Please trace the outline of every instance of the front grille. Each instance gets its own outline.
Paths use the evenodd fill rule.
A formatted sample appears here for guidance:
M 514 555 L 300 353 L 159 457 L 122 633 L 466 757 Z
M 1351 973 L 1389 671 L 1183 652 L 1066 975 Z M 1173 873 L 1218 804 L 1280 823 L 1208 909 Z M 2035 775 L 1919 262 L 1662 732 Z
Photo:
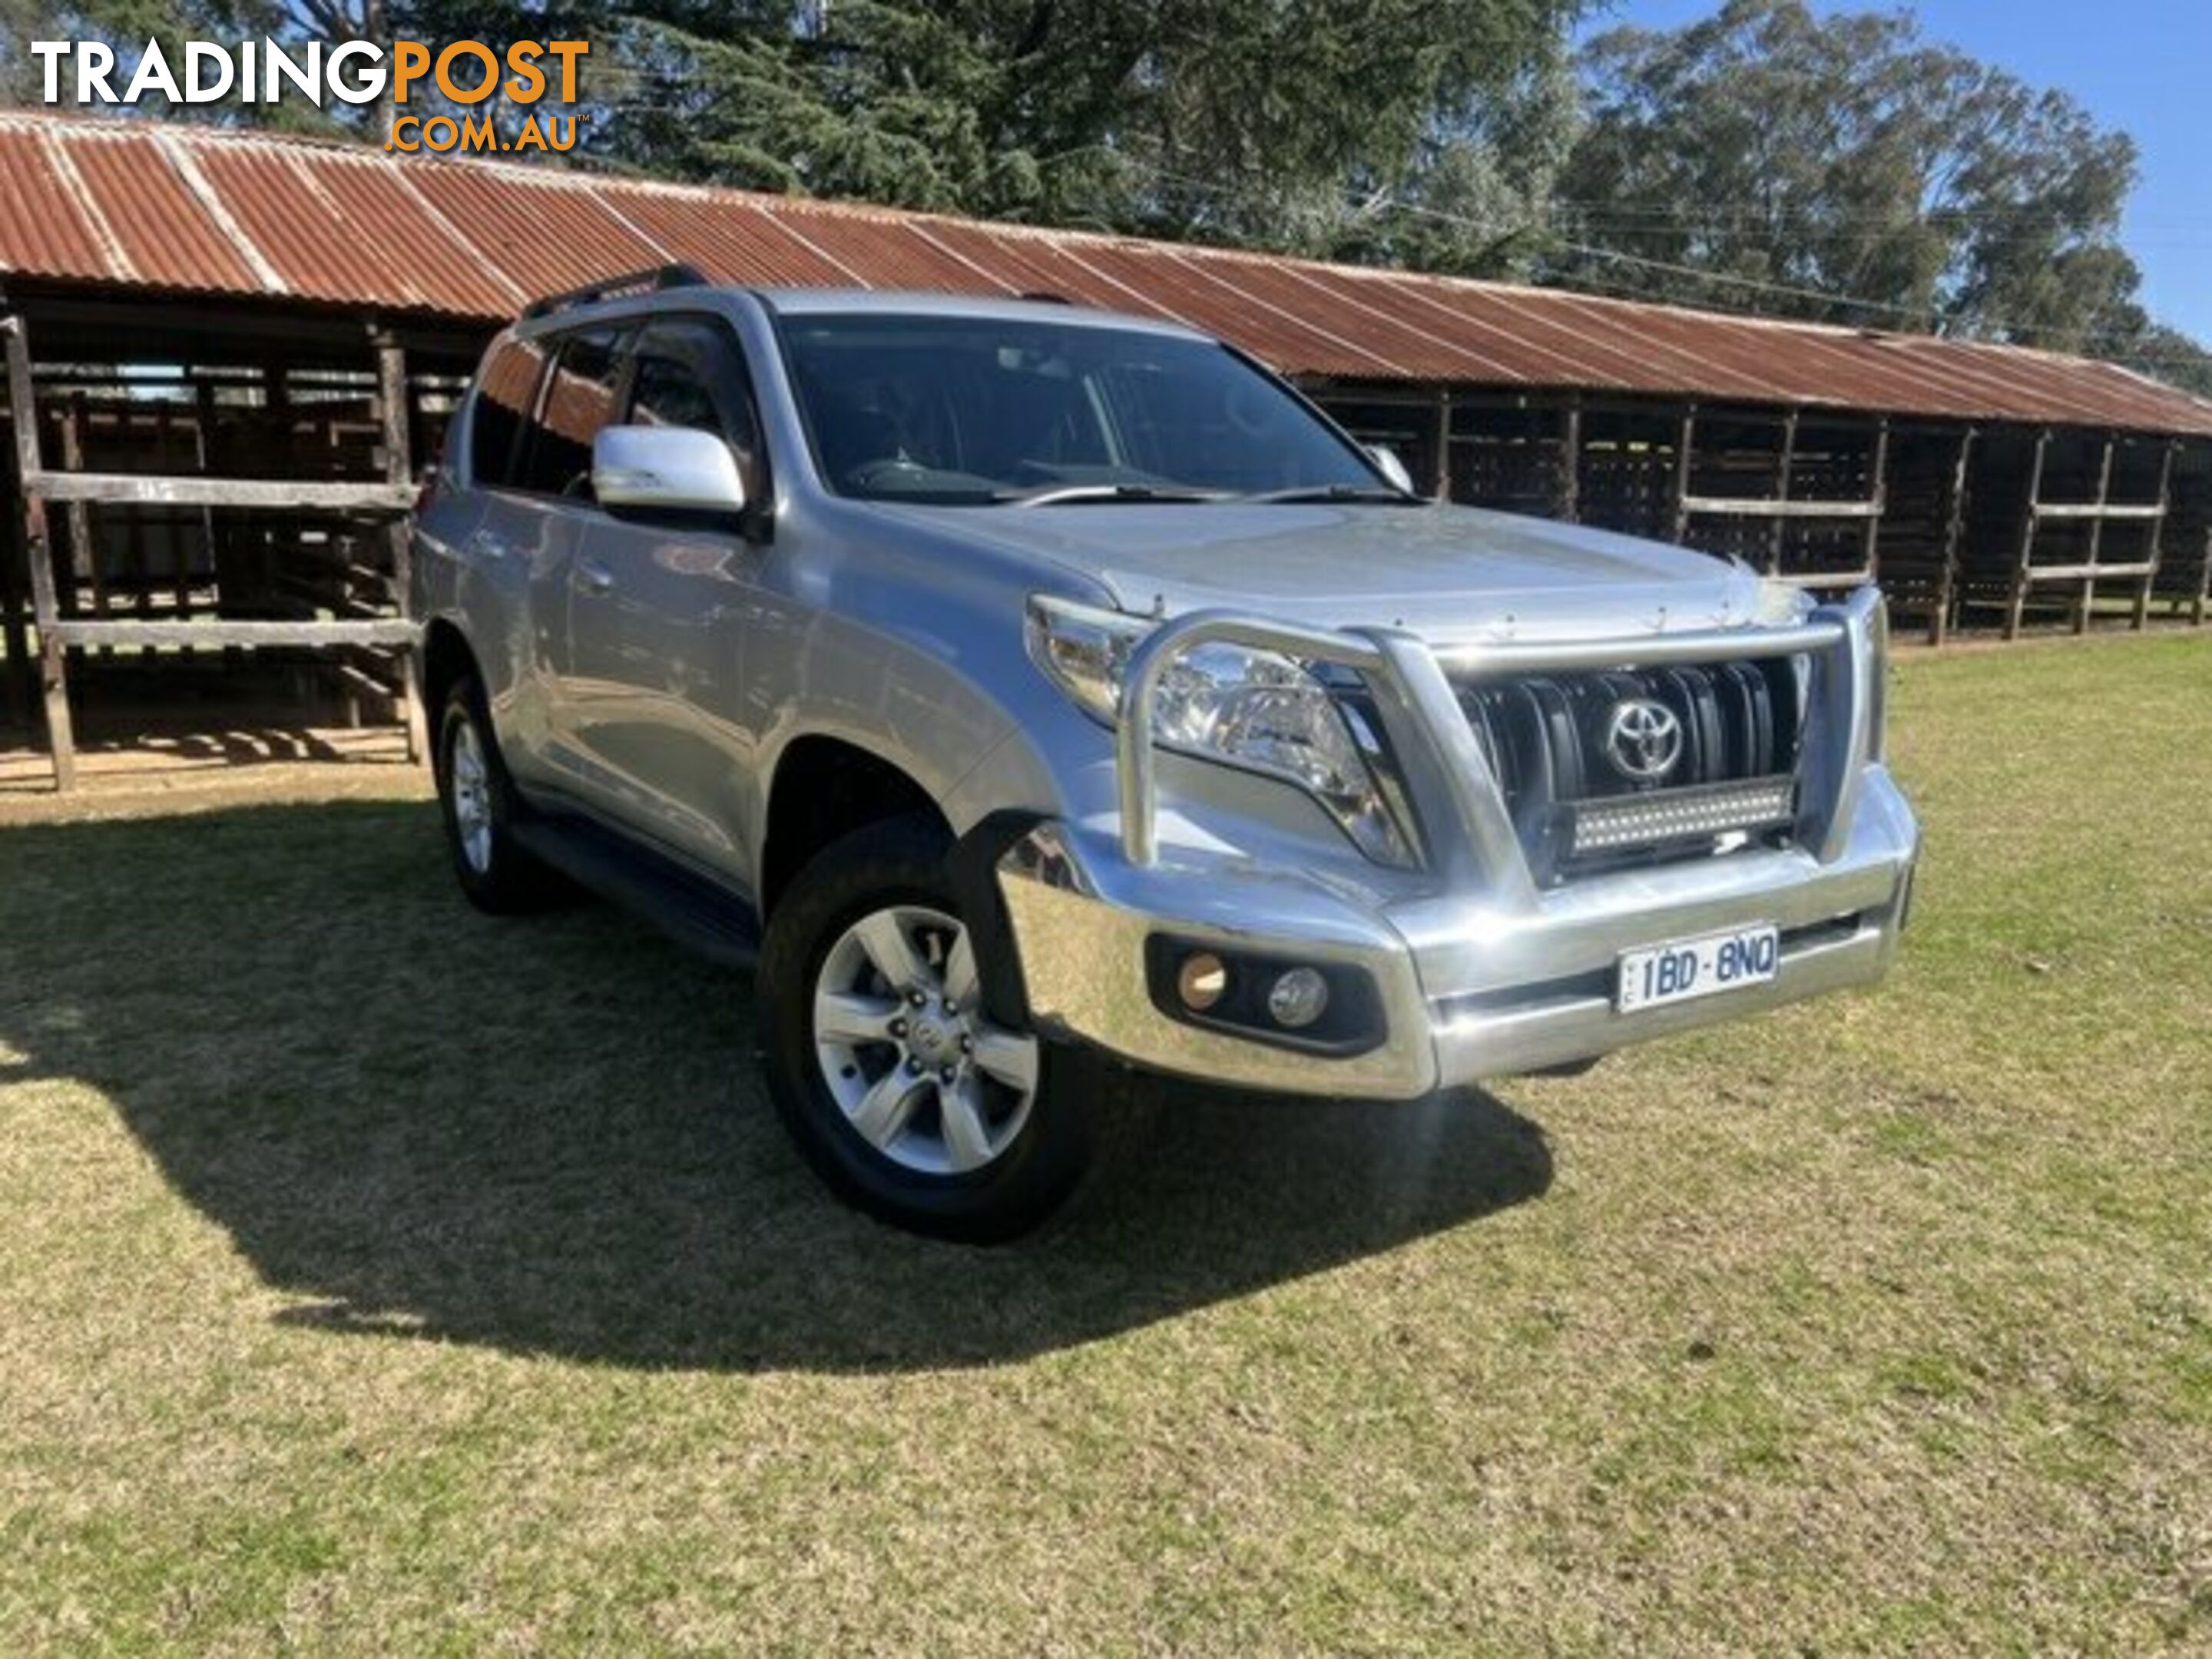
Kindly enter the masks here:
M 1786 834 L 1795 811 L 1795 776 L 1802 746 L 1804 702 L 1802 659 L 1782 658 L 1644 670 L 1529 675 L 1461 684 L 1457 696 L 1478 744 L 1497 777 L 1537 879 L 1549 882 L 1601 867 L 1710 854 L 1728 836 L 1769 842 Z M 1645 727 L 1666 726 L 1644 704 L 1672 716 L 1674 759 L 1662 770 L 1652 764 L 1658 752 L 1616 738 L 1615 718 L 1625 708 Z

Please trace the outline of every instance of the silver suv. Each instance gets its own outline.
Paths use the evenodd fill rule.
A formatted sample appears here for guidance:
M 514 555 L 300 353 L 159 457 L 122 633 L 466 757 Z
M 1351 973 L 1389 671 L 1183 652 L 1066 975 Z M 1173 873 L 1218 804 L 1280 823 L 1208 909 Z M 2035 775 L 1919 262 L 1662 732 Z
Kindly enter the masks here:
M 616 896 L 720 958 L 753 964 L 769 1083 L 798 1145 L 837 1191 L 896 1224 L 974 1240 L 1008 1237 L 1048 1214 L 1127 1133 L 1148 1073 L 1276 1093 L 1402 1100 L 1488 1077 L 1577 1066 L 1616 1047 L 1876 978 L 1891 958 L 1908 908 L 1919 834 L 1883 762 L 1885 613 L 1871 588 L 1833 605 L 1694 551 L 1422 500 L 1388 453 L 1364 450 L 1296 391 L 1233 349 L 1181 328 L 1053 303 L 711 287 L 679 268 L 539 303 L 490 346 L 416 526 L 414 579 L 444 817 L 461 886 L 483 910 L 520 911 L 573 881 Z

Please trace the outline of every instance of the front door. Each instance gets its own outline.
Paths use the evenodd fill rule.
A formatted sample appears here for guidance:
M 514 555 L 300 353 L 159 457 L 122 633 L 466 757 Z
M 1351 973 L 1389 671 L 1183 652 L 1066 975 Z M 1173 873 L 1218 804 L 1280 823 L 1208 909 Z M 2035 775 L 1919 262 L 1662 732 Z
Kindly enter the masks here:
M 620 783 L 617 808 L 632 826 L 736 884 L 750 884 L 743 829 L 750 811 L 750 759 L 740 704 L 744 617 L 755 550 L 738 521 L 727 516 L 622 510 L 594 516 L 575 562 L 569 602 L 575 739 L 596 771 Z M 702 314 L 663 317 L 643 327 L 633 345 L 623 420 L 630 424 L 684 427 L 711 432 L 732 446 L 755 502 L 765 500 L 757 417 L 741 349 L 726 322 Z

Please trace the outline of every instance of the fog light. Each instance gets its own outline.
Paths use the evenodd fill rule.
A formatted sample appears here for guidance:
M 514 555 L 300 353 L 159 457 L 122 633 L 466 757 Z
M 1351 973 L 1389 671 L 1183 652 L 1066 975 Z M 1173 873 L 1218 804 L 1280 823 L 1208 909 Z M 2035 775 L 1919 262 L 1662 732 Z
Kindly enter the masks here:
M 1203 1013 L 1213 1008 L 1225 994 L 1228 985 L 1228 969 L 1219 957 L 1206 952 L 1196 952 L 1182 959 L 1176 978 L 1177 993 L 1184 1006 L 1194 1012 Z
M 1268 993 L 1267 1004 L 1270 1015 L 1280 1026 L 1295 1030 L 1314 1024 L 1325 1012 L 1328 1000 L 1328 986 L 1322 974 L 1310 967 L 1296 967 L 1276 977 Z

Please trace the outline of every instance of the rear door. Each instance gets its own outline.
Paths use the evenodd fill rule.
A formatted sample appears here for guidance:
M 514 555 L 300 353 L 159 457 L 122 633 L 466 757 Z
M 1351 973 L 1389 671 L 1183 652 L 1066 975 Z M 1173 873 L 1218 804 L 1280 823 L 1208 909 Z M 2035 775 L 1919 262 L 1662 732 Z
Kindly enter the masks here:
M 598 325 L 544 337 L 548 364 L 534 406 L 519 440 L 512 486 L 505 494 L 499 520 L 508 544 L 505 557 L 526 572 L 530 651 L 538 667 L 538 681 L 522 700 L 528 708 L 534 757 L 543 782 L 596 811 L 607 812 L 621 794 L 618 781 L 605 776 L 578 736 L 579 723 L 594 688 L 580 682 L 573 634 L 573 599 L 587 540 L 605 517 L 592 497 L 591 453 L 596 433 L 614 416 L 626 369 L 627 328 Z
M 755 550 L 733 517 L 695 514 L 653 514 L 626 509 L 593 518 L 578 562 L 569 603 L 575 738 L 597 775 L 615 781 L 614 811 L 658 841 L 740 884 L 749 884 L 742 830 L 749 808 L 750 757 L 741 707 L 744 619 Z M 755 503 L 768 499 L 757 416 L 740 346 L 726 320 L 702 313 L 666 315 L 645 325 L 633 344 L 623 419 L 632 424 L 682 427 L 710 432 L 732 446 Z
M 564 570 L 574 551 L 574 538 L 552 507 L 525 489 L 519 472 L 542 391 L 549 350 L 544 341 L 509 338 L 495 348 L 480 373 L 468 420 L 467 494 L 477 507 L 464 543 L 462 587 L 453 600 L 467 617 L 502 755 L 511 772 L 526 786 L 546 780 L 554 712 L 553 662 L 566 620 L 564 601 L 548 614 L 543 599 L 550 573 Z

